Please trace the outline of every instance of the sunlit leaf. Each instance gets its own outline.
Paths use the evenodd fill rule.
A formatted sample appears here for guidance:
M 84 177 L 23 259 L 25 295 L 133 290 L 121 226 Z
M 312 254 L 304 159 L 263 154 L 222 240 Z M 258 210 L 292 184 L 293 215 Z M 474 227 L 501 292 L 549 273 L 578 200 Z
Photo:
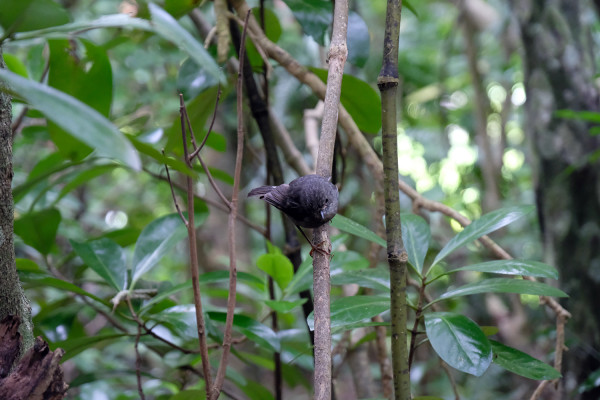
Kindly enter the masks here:
M 484 215 L 479 219 L 474 221 L 455 236 L 444 246 L 432 263 L 432 267 L 443 259 L 454 250 L 481 237 L 501 228 L 533 211 L 534 206 L 517 206 L 497 210 Z
M 436 353 L 449 365 L 458 370 L 480 377 L 488 368 L 492 361 L 492 349 L 489 341 L 478 325 L 463 315 L 446 312 L 436 312 L 425 314 L 425 327 L 428 339 Z
M 271 276 L 281 289 L 284 290 L 292 279 L 294 273 L 292 264 L 288 257 L 287 257 L 282 254 L 276 254 L 270 253 L 268 254 L 264 254 L 259 257 L 256 262 L 259 269 Z

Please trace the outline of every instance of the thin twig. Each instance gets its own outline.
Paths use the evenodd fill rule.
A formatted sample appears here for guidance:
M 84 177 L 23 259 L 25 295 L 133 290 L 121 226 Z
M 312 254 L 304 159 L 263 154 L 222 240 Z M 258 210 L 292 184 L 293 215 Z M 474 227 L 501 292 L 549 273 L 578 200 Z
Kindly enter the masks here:
M 141 373 L 141 357 L 139 351 L 139 342 L 141 335 L 141 327 L 143 324 L 139 318 L 133 307 L 131 302 L 131 298 L 127 295 L 126 302 L 131 314 L 134 319 L 138 324 L 134 347 L 135 351 L 136 359 L 135 367 L 136 365 L 136 375 L 138 391 L 141 400 L 145 400 L 145 397 L 142 386 Z
M 214 125 L 216 118 L 220 97 L 222 92 L 221 87 L 219 82 L 217 95 L 214 109 L 211 122 L 208 131 L 200 145 L 199 145 L 189 157 L 192 159 L 200 152 L 206 143 Z M 195 138 L 192 132 L 192 134 L 192 139 L 195 145 Z M 190 133 L 192 131 L 190 126 Z
M 197 329 L 203 371 L 205 378 L 207 397 L 209 396 L 212 380 L 206 337 L 206 328 L 203 313 L 199 281 L 199 268 L 197 246 L 196 233 L 194 219 L 194 187 L 192 177 L 186 175 L 187 208 L 188 214 L 188 222 L 187 226 L 190 257 L 190 264 L 192 280 Z M 186 125 L 187 114 L 182 96 L 180 94 L 180 109 L 184 154 L 184 159 L 187 166 L 191 168 L 191 162 L 188 156 Z
M 241 214 L 238 214 L 237 217 L 238 220 L 257 232 L 264 237 L 266 235 L 266 231 L 263 227 L 256 224 L 249 220 Z M 216 201 L 206 197 L 200 195 L 195 193 L 195 197 L 220 210 L 224 212 L 229 212 L 229 208 L 226 206 Z M 148 173 L 148 174 L 157 179 L 167 182 L 167 177 L 157 174 L 143 167 L 144 172 Z M 172 181 L 174 187 L 180 190 L 185 191 L 185 187 L 182 185 Z
M 214 385 L 210 393 L 209 400 L 216 400 L 219 396 L 224 380 L 231 346 L 233 321 L 235 313 L 237 278 L 237 260 L 235 235 L 236 217 L 238 206 L 238 198 L 241 174 L 244 141 L 243 100 L 243 70 L 245 55 L 245 43 L 247 22 L 250 15 L 250 10 L 245 17 L 245 22 L 241 40 L 239 56 L 239 67 L 237 84 L 236 88 L 237 98 L 237 118 L 238 122 L 237 137 L 236 162 L 234 173 L 234 179 L 228 224 L 229 249 L 230 267 L 228 300 L 227 301 L 227 312 L 223 340 L 223 350 L 220 363 L 217 372 Z
M 177 201 L 173 186 L 173 182 L 172 182 L 167 164 L 166 165 L 166 161 L 164 165 L 165 166 L 167 177 L 167 181 L 168 181 L 172 196 L 174 204 L 179 215 L 187 228 L 188 224 L 189 225 L 188 221 L 183 214 Z M 165 156 L 166 158 L 164 149 L 162 149 L 162 152 L 164 158 Z

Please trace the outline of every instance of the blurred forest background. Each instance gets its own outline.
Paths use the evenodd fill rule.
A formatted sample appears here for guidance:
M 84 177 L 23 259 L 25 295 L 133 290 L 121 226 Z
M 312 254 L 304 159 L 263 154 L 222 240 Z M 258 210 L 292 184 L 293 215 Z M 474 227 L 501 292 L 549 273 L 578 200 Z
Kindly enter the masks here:
M 219 90 L 220 100 L 213 129 L 201 156 L 226 197 L 230 198 L 235 160 L 237 53 L 232 42 L 217 55 L 214 2 L 187 0 L 142 1 L 92 0 L 3 0 L 0 5 L 1 46 L 7 69 L 16 75 L 0 75 L 0 79 L 14 85 L 11 126 L 4 125 L 0 152 L 3 168 L 7 168 L 12 144 L 15 252 L 17 270 L 32 311 L 34 337 L 40 335 L 54 348 L 66 349 L 63 365 L 70 399 L 139 399 L 138 379 L 147 398 L 182 399 L 203 397 L 185 228 L 176 213 L 164 166 L 167 162 L 179 203 L 185 205 L 185 176 L 195 177 L 197 238 L 202 291 L 213 363 L 217 363 L 228 285 L 227 206 L 219 199 L 200 165 L 189 171 L 182 160 L 179 93 L 183 95 L 197 139 L 206 136 Z M 559 390 L 544 391 L 542 399 L 598 399 L 600 374 L 600 157 L 597 61 L 600 37 L 597 3 L 583 0 L 430 0 L 404 3 L 400 35 L 401 101 L 398 142 L 400 177 L 425 198 L 452 208 L 471 221 L 500 208 L 536 204 L 537 210 L 491 235 L 513 257 L 547 262 L 559 271 L 559 281 L 549 281 L 570 295 L 560 303 L 573 314 L 566 327 L 566 347 Z M 234 342 L 222 398 L 274 399 L 274 370 L 281 368 L 284 399 L 303 399 L 311 397 L 312 353 L 300 293 L 310 287 L 311 272 L 292 276 L 290 263 L 264 241 L 287 251 L 281 216 L 258 201 L 244 199 L 248 190 L 268 182 L 264 140 L 247 101 L 244 108 L 246 131 L 240 198 L 240 215 L 236 232 L 239 271 Z M 260 52 L 248 41 L 248 55 L 261 98 L 277 142 L 285 182 L 314 170 L 321 111 L 318 96 L 277 61 Z M 342 102 L 376 153 L 381 153 L 381 107 L 376 81 L 381 65 L 386 3 L 382 1 L 351 0 Z M 500 340 L 551 365 L 557 332 L 554 317 L 536 296 L 487 294 L 451 299 L 443 309 L 463 313 L 483 326 L 495 326 Z M 300 63 L 325 80 L 332 6 L 328 0 L 248 0 L 257 18 L 263 17 L 266 36 Z M 411 371 L 412 393 L 446 399 L 528 399 L 538 383 L 509 373 L 494 363 L 481 378 L 445 368 L 426 343 L 418 347 Z M 334 332 L 334 387 L 339 399 L 384 398 L 385 378 L 373 328 L 347 325 Z M 333 181 L 340 187 L 340 214 L 382 235 L 380 204 L 372 171 L 344 129 L 338 130 Z M 386 282 L 357 289 L 371 266 L 385 277 L 385 248 L 333 228 L 332 298 L 386 291 Z M 419 204 L 401 192 L 402 212 L 421 214 L 431 227 L 432 241 L 426 263 L 462 228 L 456 220 Z M 487 249 L 473 242 L 444 260 L 454 268 L 494 259 Z M 114 125 L 89 119 L 84 110 L 55 101 L 55 93 L 38 89 L 45 84 L 90 106 Z M 3 239 L 2 287 L 14 285 L 14 264 L 6 265 L 13 242 Z M 439 279 L 432 291 L 480 279 L 481 272 L 461 272 L 455 280 Z M 301 271 L 307 271 L 310 247 L 302 239 Z M 266 263 L 287 272 L 269 285 L 267 277 L 275 274 Z M 8 174 L 3 169 L 2 198 L 6 205 Z M 127 289 L 150 298 L 125 298 Z M 4 213 L 1 233 L 11 232 Z M 281 366 L 274 365 L 273 352 L 281 353 Z M 277 334 L 269 316 L 278 313 Z M 2 113 L 10 112 L 3 94 Z M 389 312 L 383 311 L 381 321 L 389 321 Z

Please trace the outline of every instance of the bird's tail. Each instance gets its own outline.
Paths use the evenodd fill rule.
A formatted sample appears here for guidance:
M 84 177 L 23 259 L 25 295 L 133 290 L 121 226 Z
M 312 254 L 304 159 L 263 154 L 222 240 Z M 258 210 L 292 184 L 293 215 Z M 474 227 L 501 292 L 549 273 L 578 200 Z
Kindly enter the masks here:
M 248 197 L 258 197 L 262 198 L 265 195 L 271 192 L 274 188 L 274 186 L 262 186 L 253 189 L 248 193 Z

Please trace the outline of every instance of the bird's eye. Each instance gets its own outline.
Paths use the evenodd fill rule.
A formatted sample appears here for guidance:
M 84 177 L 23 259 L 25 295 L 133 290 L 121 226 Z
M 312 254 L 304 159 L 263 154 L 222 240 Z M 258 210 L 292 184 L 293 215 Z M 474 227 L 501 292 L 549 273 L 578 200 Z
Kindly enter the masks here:
M 328 203 L 329 201 L 330 200 L 326 198 L 325 201 L 325 203 Z

